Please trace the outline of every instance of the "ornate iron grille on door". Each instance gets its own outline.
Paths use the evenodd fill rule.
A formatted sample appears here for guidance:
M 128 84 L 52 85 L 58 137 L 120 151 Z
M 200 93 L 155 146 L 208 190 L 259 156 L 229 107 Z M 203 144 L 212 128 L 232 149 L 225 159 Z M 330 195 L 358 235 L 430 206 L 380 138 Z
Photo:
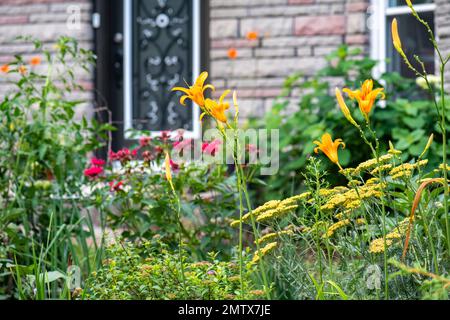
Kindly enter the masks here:
M 111 110 L 112 121 L 118 130 L 113 133 L 113 149 L 134 145 L 137 135 L 129 135 L 130 130 L 155 132 L 182 128 L 187 130 L 186 136 L 199 137 L 200 127 L 198 122 L 199 110 L 189 105 L 185 108 L 179 106 L 178 94 L 169 91 L 174 85 L 184 85 L 184 80 L 190 83 L 202 70 L 206 70 L 209 55 L 208 30 L 209 14 L 208 5 L 209 1 L 203 0 L 94 0 L 95 14 L 98 15 L 96 30 L 97 77 L 96 82 L 98 105 L 106 106 Z
M 193 131 L 193 108 L 189 107 L 183 108 L 179 107 L 178 96 L 170 91 L 172 87 L 186 81 L 190 82 L 195 68 L 195 50 L 194 13 L 194 7 L 196 0 L 136 0 L 130 2 L 131 10 L 131 47 L 128 53 L 132 58 L 129 66 L 131 70 L 124 69 L 126 73 L 131 71 L 129 87 L 131 85 L 129 98 L 131 106 L 131 126 L 128 124 L 129 129 L 156 131 L 169 130 L 180 128 Z M 127 104 L 125 108 L 130 108 Z

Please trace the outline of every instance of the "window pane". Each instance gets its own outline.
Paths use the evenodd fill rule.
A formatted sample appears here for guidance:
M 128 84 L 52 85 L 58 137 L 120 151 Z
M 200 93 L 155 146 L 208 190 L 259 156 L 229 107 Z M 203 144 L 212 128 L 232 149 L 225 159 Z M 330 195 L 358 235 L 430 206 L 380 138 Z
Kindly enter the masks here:
M 421 71 L 421 67 L 415 60 L 413 56 L 418 55 L 424 63 L 427 73 L 431 74 L 435 74 L 435 55 L 433 46 L 429 39 L 426 29 L 411 15 L 407 14 L 397 16 L 399 31 L 403 49 L 410 61 L 417 69 Z M 394 17 L 388 17 L 387 22 L 388 28 L 386 37 L 387 39 L 387 51 L 386 56 L 389 60 L 387 66 L 387 70 L 391 72 L 395 71 L 408 78 L 415 78 L 415 74 L 406 66 L 402 59 L 393 46 L 391 35 L 391 24 Z M 434 32 L 434 12 L 427 12 L 420 14 L 423 19 L 428 22 Z
M 407 5 L 406 4 L 405 0 L 389 0 L 389 7 L 403 6 Z M 435 2 L 432 0 L 416 0 L 412 2 L 414 3 L 412 4 L 416 5 L 421 4 L 427 4 Z

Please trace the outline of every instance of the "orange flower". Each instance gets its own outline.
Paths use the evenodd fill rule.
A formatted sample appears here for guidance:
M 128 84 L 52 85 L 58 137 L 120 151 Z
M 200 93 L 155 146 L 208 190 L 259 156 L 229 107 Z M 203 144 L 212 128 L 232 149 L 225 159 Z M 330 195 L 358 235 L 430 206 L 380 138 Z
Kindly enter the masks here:
M 37 56 L 33 57 L 32 57 L 30 61 L 30 65 L 35 66 L 40 65 L 41 63 L 41 57 Z
M 10 69 L 8 64 L 5 64 L 0 67 L 1 72 L 6 73 L 8 73 Z
M 248 40 L 257 40 L 258 38 L 258 33 L 255 31 L 249 31 L 246 36 Z
M 230 48 L 227 53 L 229 58 L 233 60 L 237 58 L 238 54 L 237 50 L 234 48 Z
M 18 70 L 20 74 L 25 75 L 27 71 L 27 67 L 23 65 L 19 66 Z
M 221 96 L 218 102 L 214 100 L 210 99 L 206 99 L 205 104 L 205 112 L 201 115 L 200 120 L 207 114 L 211 115 L 214 118 L 219 121 L 223 123 L 227 123 L 227 118 L 224 112 L 230 108 L 230 104 L 228 103 L 224 103 L 223 101 L 225 98 L 230 92 L 230 90 L 226 90 Z
M 341 144 L 343 149 L 345 148 L 345 143 L 341 140 L 343 139 L 337 139 L 333 142 L 331 135 L 327 133 L 326 133 L 321 137 L 321 141 L 314 141 L 313 143 L 319 146 L 315 148 L 314 151 L 317 155 L 319 152 L 319 150 L 323 152 L 332 162 L 339 166 L 340 169 L 342 169 L 341 165 L 339 164 L 338 153 L 338 149 Z
M 180 87 L 174 87 L 171 91 L 180 91 L 186 94 L 180 98 L 180 103 L 185 106 L 185 99 L 189 99 L 196 103 L 199 107 L 203 109 L 205 105 L 204 93 L 206 89 L 210 89 L 214 91 L 216 89 L 212 85 L 208 84 L 209 85 L 204 85 L 205 82 L 208 76 L 208 72 L 202 72 L 194 84 L 188 88 Z
M 344 88 L 343 91 L 348 94 L 349 98 L 358 102 L 359 108 L 362 113 L 367 121 L 370 112 L 372 108 L 377 97 L 380 96 L 382 100 L 385 98 L 385 94 L 383 92 L 384 89 L 382 88 L 373 89 L 373 80 L 369 79 L 365 80 L 360 90 L 355 90 L 353 91 L 347 88 Z

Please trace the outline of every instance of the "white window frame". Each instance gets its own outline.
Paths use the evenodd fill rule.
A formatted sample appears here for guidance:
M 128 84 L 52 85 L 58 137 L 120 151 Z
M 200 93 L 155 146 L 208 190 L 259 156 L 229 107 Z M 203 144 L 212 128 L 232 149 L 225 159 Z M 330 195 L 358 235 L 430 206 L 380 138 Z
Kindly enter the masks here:
M 132 0 L 123 0 L 124 8 L 124 62 L 123 66 L 124 74 L 124 135 L 125 139 L 139 139 L 139 137 L 128 130 L 133 129 L 132 121 L 133 99 L 132 76 L 132 68 L 133 64 L 132 57 Z M 193 0 L 193 14 L 192 18 L 193 28 L 193 34 L 192 38 L 193 44 L 193 57 L 192 64 L 193 68 L 192 72 L 193 76 L 191 80 L 193 84 L 196 78 L 201 72 L 201 38 L 200 17 L 201 11 L 200 0 Z M 184 131 L 184 137 L 189 138 L 196 139 L 200 138 L 201 132 L 201 127 L 199 118 L 200 114 L 200 110 L 198 106 L 193 104 L 192 120 L 193 126 L 193 131 Z M 161 131 L 151 131 L 151 137 L 161 136 Z
M 388 0 L 371 0 L 371 32 L 370 36 L 371 40 L 371 58 L 379 62 L 378 63 L 373 70 L 373 74 L 374 78 L 379 78 L 382 74 L 386 72 L 387 68 L 386 60 L 387 56 L 387 48 L 386 44 L 387 42 L 386 35 L 388 30 L 386 24 L 387 17 L 392 16 L 410 13 L 411 11 L 407 5 L 394 7 L 388 7 Z M 436 6 L 435 2 L 430 4 L 422 4 L 414 5 L 415 10 L 419 13 L 422 12 L 435 12 Z

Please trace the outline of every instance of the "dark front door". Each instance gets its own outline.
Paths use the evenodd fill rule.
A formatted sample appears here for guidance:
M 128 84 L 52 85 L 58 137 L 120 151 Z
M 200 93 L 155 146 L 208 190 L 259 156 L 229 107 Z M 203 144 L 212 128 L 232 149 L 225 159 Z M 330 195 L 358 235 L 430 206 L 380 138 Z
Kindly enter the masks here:
M 113 134 L 113 149 L 115 150 L 130 144 L 140 135 L 149 133 L 156 134 L 165 130 L 185 129 L 188 134 L 195 136 L 199 135 L 198 112 L 191 104 L 185 108 L 179 107 L 178 96 L 170 91 L 173 86 L 182 85 L 186 82 L 191 83 L 199 73 L 207 68 L 208 46 L 208 19 L 207 1 L 203 0 L 96 0 L 95 5 L 95 16 L 98 23 L 96 31 L 96 52 L 98 57 L 97 74 L 97 101 L 100 106 L 107 106 L 111 111 L 113 124 L 119 129 Z

